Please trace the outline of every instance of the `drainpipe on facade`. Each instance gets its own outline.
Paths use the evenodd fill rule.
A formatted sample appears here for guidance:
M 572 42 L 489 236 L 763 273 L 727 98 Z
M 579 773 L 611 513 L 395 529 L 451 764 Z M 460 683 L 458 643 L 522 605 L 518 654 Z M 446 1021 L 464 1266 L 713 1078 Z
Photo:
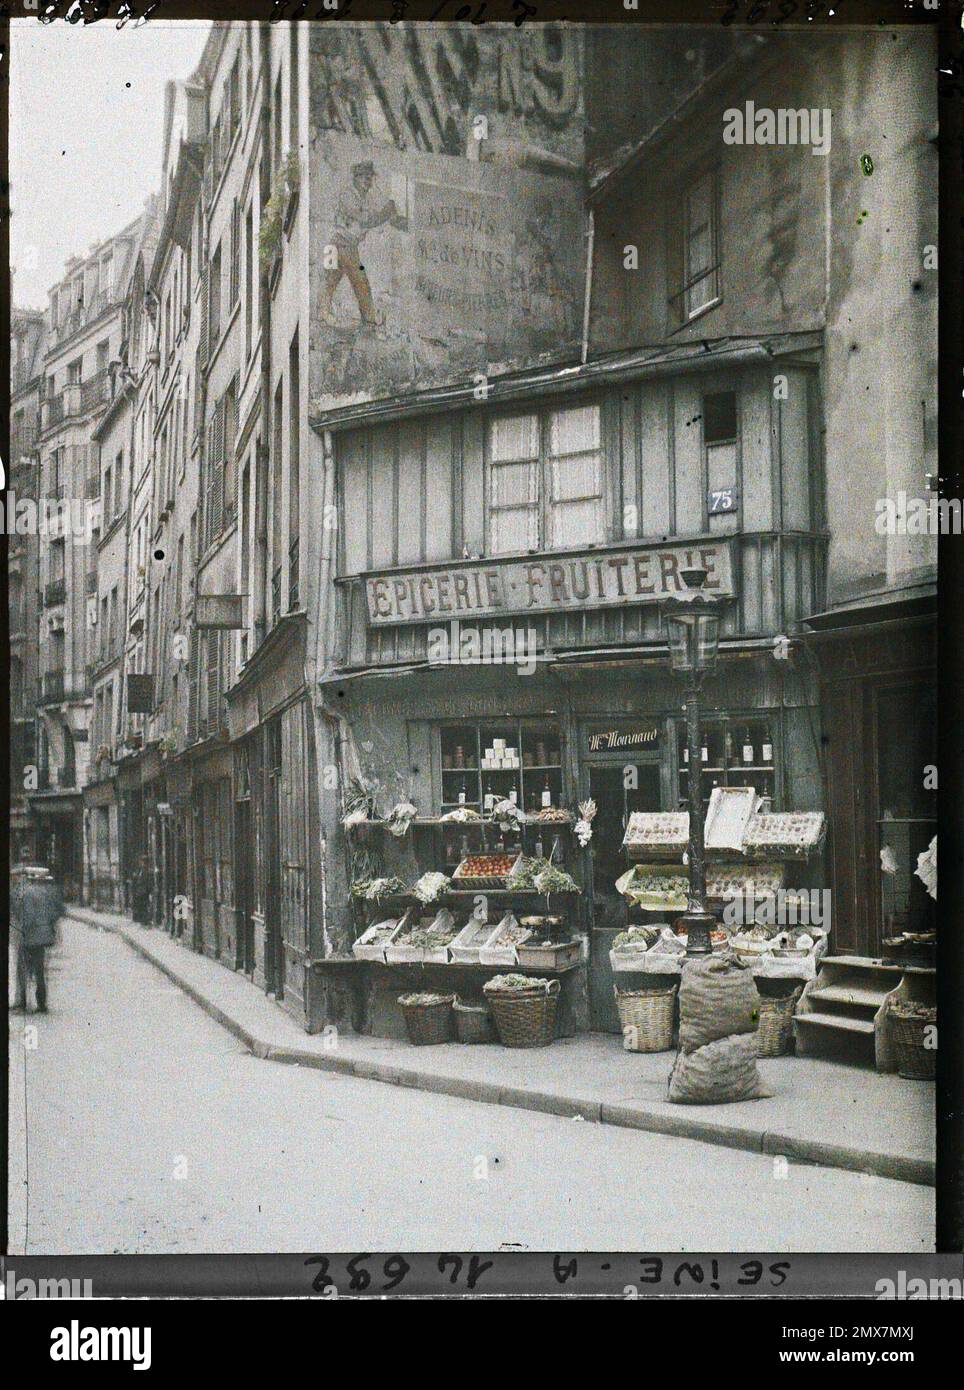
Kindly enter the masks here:
M 271 464 L 272 408 L 271 373 L 271 295 L 267 270 L 259 252 L 259 300 L 261 351 L 262 430 L 256 463 L 253 597 L 255 651 L 264 640 L 267 632 L 267 537 L 268 477 Z M 261 156 L 259 176 L 259 221 L 271 194 L 271 138 L 270 115 L 271 66 L 270 59 L 270 24 L 262 20 L 258 25 L 260 56 L 260 75 L 261 91 L 260 114 Z
M 587 361 L 588 351 L 593 273 L 594 245 L 594 211 L 590 207 L 588 217 L 585 288 L 584 297 L 581 362 L 584 366 Z
M 331 430 L 324 430 L 322 434 L 321 540 L 315 610 L 317 615 L 313 660 L 309 662 L 312 683 L 309 693 L 309 709 L 317 712 L 332 741 L 339 788 L 343 786 L 344 768 L 341 752 L 341 724 L 328 709 L 323 696 L 317 697 L 315 683 L 319 674 L 329 669 L 334 605 L 331 601 L 331 587 L 333 567 L 333 547 L 338 528 L 325 524 L 335 503 L 333 443 Z M 322 869 L 320 878 L 322 890 L 321 917 L 322 955 L 326 957 L 332 954 L 332 941 L 329 929 L 328 848 L 334 841 L 342 808 L 336 791 L 334 813 L 329 824 L 325 824 L 326 790 L 322 763 L 316 757 L 316 776 L 321 838 Z

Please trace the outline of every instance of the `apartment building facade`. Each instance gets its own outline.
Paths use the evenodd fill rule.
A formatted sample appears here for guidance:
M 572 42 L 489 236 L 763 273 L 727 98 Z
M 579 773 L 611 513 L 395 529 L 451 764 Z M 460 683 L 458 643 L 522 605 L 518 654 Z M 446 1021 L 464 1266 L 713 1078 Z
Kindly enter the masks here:
M 45 328 L 43 312 L 13 309 L 11 320 L 11 396 L 8 507 L 13 506 L 13 524 L 8 519 L 8 626 L 11 664 L 10 681 L 11 741 L 10 752 L 10 854 L 16 859 L 36 853 L 34 826 L 29 813 L 27 791 L 38 787 L 36 694 L 38 675 L 39 538 L 35 528 L 16 528 L 16 499 L 34 499 L 37 495 L 38 458 L 37 443 L 39 425 Z
M 935 539 L 877 533 L 876 502 L 935 473 L 936 286 L 925 268 L 936 195 L 932 36 L 922 31 L 815 36 L 619 35 L 554 26 L 215 25 L 196 73 L 168 92 L 161 185 L 150 238 L 127 233 L 126 308 L 105 336 L 120 358 L 115 395 L 93 438 L 46 413 L 41 447 L 94 444 L 101 504 L 94 617 L 100 663 L 84 698 L 40 710 L 61 766 L 60 726 L 95 724 L 87 848 L 91 891 L 121 902 L 142 854 L 150 866 L 152 920 L 269 991 L 310 1030 L 358 1013 L 338 970 L 358 928 L 350 887 L 360 868 L 342 823 L 347 797 L 364 785 L 385 809 L 407 799 L 430 816 L 495 794 L 466 756 L 499 736 L 523 750 L 517 795 L 571 807 L 591 796 L 598 808 L 592 848 L 564 852 L 584 886 L 579 921 L 590 945 L 584 1024 L 615 1027 L 607 953 L 618 926 L 622 828 L 632 810 L 672 811 L 688 803 L 679 691 L 669 672 L 659 606 L 695 559 L 726 606 L 719 669 L 706 688 L 711 780 L 754 785 L 774 810 L 826 811 L 831 827 L 826 861 L 807 872 L 834 887 L 837 948 L 873 956 L 890 914 L 920 914 L 908 867 L 934 811 L 894 766 L 904 729 L 924 756 L 932 669 Z M 756 109 L 830 112 L 827 149 L 727 142 L 727 112 Z M 507 632 L 521 645 L 508 663 L 457 659 L 464 635 L 483 643 Z M 76 354 L 72 341 L 47 358 L 55 397 Z M 900 885 L 880 883 L 879 850 L 898 856 Z M 124 633 L 109 641 L 113 590 Z
M 357 41 L 359 90 L 318 102 L 322 120 L 341 119 L 352 149 L 342 159 L 406 203 L 409 232 L 394 228 L 365 243 L 367 278 L 386 286 L 365 339 L 366 297 L 354 286 L 362 342 L 340 378 L 320 319 L 319 370 L 313 378 L 312 423 L 332 448 L 338 502 L 338 545 L 328 603 L 326 707 L 342 719 L 343 778 L 353 773 L 377 792 L 381 808 L 410 799 L 427 816 L 445 814 L 466 794 L 480 812 L 488 789 L 477 765 L 496 736 L 531 752 L 523 801 L 547 783 L 553 803 L 598 805 L 594 846 L 581 865 L 589 946 L 588 1020 L 615 1028 L 607 953 L 624 912 L 613 883 L 623 867 L 622 829 L 631 810 L 669 811 L 688 804 L 679 689 L 671 679 L 658 616 L 680 564 L 701 561 L 725 606 L 720 664 L 706 688 L 707 779 L 724 786 L 749 781 L 776 811 L 825 811 L 831 824 L 827 858 L 800 871 L 831 883 L 837 950 L 874 957 L 895 918 L 924 922 L 929 911 L 913 865 L 934 831 L 934 795 L 922 792 L 932 736 L 936 538 L 877 535 L 878 501 L 935 473 L 936 278 L 924 272 L 937 235 L 933 34 L 857 34 L 753 39 L 587 34 L 585 185 L 575 200 L 584 237 L 567 232 L 563 242 L 586 249 L 575 306 L 584 339 L 555 363 L 505 339 L 505 300 L 485 232 L 498 226 L 497 191 L 479 179 L 502 161 L 539 161 L 560 177 L 559 156 L 581 159 L 527 130 L 524 150 L 497 128 L 513 109 L 507 77 L 490 101 L 468 80 L 450 85 L 449 140 L 430 171 L 416 103 L 351 124 L 373 69 L 372 36 Z M 482 39 L 386 38 L 394 82 L 411 99 L 426 71 L 499 73 L 498 53 L 482 62 Z M 827 112 L 827 146 L 738 144 L 723 139 L 732 110 Z M 565 254 L 547 249 L 525 297 L 524 258 L 514 246 L 518 303 L 565 347 Z M 451 302 L 480 355 L 465 358 L 460 380 L 435 376 L 416 353 L 433 311 Z M 438 656 L 437 635 L 512 629 L 526 638 L 525 661 L 472 666 Z M 548 28 L 524 65 L 528 120 L 557 111 L 537 85 L 565 50 Z M 458 142 L 466 122 L 490 112 L 493 146 Z M 546 220 L 525 218 L 527 252 L 549 235 Z M 327 898 L 354 931 L 345 880 Z M 565 227 L 568 201 L 561 188 L 551 200 L 554 228 Z M 899 873 L 882 878 L 880 850 L 895 853 Z M 504 312 L 494 341 L 485 315 L 500 301 Z M 639 103 L 613 101 L 613 92 L 641 93 Z
M 121 331 L 121 306 L 126 265 L 138 237 L 136 221 L 86 255 L 69 260 L 63 280 L 50 291 L 39 441 L 40 458 L 39 497 L 60 513 L 40 546 L 40 591 L 38 707 L 39 788 L 28 796 L 38 827 L 38 849 L 49 859 L 69 894 L 80 896 L 83 890 L 84 854 L 82 789 L 88 777 L 92 627 L 88 620 L 90 601 L 97 596 L 96 543 L 100 528 L 99 505 L 100 476 L 91 445 L 91 430 L 111 397 L 110 364 L 118 355 Z

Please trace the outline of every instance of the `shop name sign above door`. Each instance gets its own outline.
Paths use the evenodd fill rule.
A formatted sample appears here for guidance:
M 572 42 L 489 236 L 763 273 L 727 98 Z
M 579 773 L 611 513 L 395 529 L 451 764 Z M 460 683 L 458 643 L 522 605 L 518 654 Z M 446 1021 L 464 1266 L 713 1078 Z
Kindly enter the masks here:
M 656 744 L 659 737 L 659 727 L 654 725 L 649 727 L 620 730 L 591 731 L 587 737 L 588 751 L 595 752 L 625 750 Z
M 379 626 L 446 621 L 453 616 L 482 618 L 507 614 L 547 613 L 659 602 L 683 590 L 682 569 L 700 565 L 709 573 L 704 587 L 718 596 L 732 593 L 730 546 L 724 541 L 676 545 L 657 545 L 563 556 L 481 561 L 428 570 L 423 569 L 367 576 L 366 589 L 370 625 Z

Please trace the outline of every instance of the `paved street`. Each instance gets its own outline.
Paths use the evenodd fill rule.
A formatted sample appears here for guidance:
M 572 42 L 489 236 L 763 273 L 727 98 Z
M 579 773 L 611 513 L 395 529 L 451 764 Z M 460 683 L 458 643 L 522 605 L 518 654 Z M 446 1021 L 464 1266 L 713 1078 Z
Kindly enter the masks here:
M 140 1253 L 350 1249 L 531 1248 L 593 1249 L 927 1250 L 933 1219 L 933 1191 L 925 1186 L 793 1164 L 784 1177 L 768 1156 L 458 1099 L 255 1058 L 119 937 L 65 919 L 60 946 L 49 955 L 50 1015 L 11 1015 L 10 1252 Z M 35 1049 L 24 1045 L 23 1025 L 37 1028 Z

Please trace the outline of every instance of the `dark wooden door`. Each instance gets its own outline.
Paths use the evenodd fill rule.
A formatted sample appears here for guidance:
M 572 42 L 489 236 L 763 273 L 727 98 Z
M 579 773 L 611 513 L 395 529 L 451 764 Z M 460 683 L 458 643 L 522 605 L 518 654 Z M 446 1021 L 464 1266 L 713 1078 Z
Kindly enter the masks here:
M 279 800 L 281 793 L 281 767 L 277 765 L 268 768 L 266 774 L 265 819 L 266 881 L 265 906 L 265 975 L 267 991 L 282 1000 L 285 986 L 284 960 L 281 930 L 281 854 L 279 818 Z

